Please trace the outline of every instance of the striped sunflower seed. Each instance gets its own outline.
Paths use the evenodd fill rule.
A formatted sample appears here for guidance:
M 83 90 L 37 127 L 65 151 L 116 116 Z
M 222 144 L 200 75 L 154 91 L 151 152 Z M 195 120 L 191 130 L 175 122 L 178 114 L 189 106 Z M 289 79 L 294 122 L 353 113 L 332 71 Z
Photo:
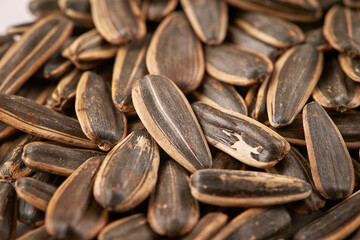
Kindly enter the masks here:
M 91 14 L 90 5 L 90 1 L 88 0 L 58 0 L 58 5 L 62 12 L 67 16 L 72 19 L 77 23 L 83 26 L 88 27 L 93 27 L 93 23 Z
M 14 41 L 12 38 L 12 37 L 4 35 L 0 35 L 0 59 L 2 58 L 9 48 L 13 45 Z
M 305 34 L 305 43 L 310 44 L 316 47 L 318 51 L 328 51 L 332 50 L 332 46 L 328 43 L 323 34 L 323 30 L 322 27 L 307 31 Z
M 30 11 L 35 17 L 40 18 L 46 17 L 46 16 L 54 14 L 59 14 L 60 12 L 60 10 L 56 0 L 31 0 L 28 6 Z
M 160 22 L 161 20 L 175 10 L 178 4 L 178 0 L 145 0 L 148 1 L 148 7 L 146 15 L 147 19 L 147 20 Z
M 17 197 L 16 192 L 12 185 L 10 183 L 0 180 L 0 230 L 1 238 L 6 239 L 4 240 L 10 239 L 8 240 L 13 239 L 15 238 L 16 230 L 16 220 L 17 204 Z
M 360 59 L 358 58 L 353 58 L 347 54 L 345 53 L 341 53 L 338 55 L 338 59 L 341 67 L 345 74 L 354 81 L 356 82 L 360 82 Z
M 214 169 L 227 169 L 240 170 L 244 170 L 246 169 L 246 165 L 232 157 L 226 153 L 225 153 L 221 151 L 213 158 L 213 162 L 212 167 Z
M 30 29 L 30 27 L 36 22 L 28 22 L 26 23 L 25 23 L 14 25 L 11 26 L 6 29 L 6 34 L 9 35 L 21 35 L 26 32 L 26 31 Z
M 45 225 L 42 226 L 30 231 L 23 235 L 16 239 L 19 240 L 56 240 L 52 236 L 48 234 L 46 230 Z

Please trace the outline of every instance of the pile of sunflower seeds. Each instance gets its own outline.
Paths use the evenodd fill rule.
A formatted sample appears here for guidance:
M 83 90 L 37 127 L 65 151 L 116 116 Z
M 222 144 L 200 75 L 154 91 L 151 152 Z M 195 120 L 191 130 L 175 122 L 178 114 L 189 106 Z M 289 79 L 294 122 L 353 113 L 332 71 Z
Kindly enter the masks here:
M 8 27 L 7 34 L 0 37 L 0 238 L 28 240 L 63 239 L 195 239 L 199 240 L 244 239 L 360 239 L 360 108 L 360 0 L 78 0 L 31 0 L 29 7 L 37 21 Z

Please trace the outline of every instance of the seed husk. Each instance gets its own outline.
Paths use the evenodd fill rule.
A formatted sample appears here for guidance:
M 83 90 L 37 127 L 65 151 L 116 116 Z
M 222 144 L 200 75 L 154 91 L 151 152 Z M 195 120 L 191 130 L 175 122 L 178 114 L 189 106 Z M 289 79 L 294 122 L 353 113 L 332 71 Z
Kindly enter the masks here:
M 54 14 L 59 14 L 60 12 L 60 10 L 56 0 L 33 0 L 28 4 L 30 12 L 36 17 L 39 18 L 47 17 L 46 16 Z
M 18 220 L 24 224 L 25 224 L 30 227 L 38 227 L 44 225 L 44 221 L 45 213 L 23 199 L 19 197 L 18 202 Z
M 135 83 L 132 92 L 132 100 L 139 117 L 146 128 L 159 145 L 176 161 L 178 162 L 189 171 L 193 172 L 197 169 L 207 168 L 211 167 L 212 157 L 204 135 L 189 103 L 179 88 L 170 80 L 165 77 L 156 75 L 148 75 Z M 177 115 L 181 112 L 181 116 Z
M 0 93 L 12 94 L 16 93 L 27 80 L 57 51 L 71 34 L 73 26 L 72 22 L 61 16 L 49 16 L 38 21 L 18 40 L 16 44 L 12 45 L 5 55 L 1 58 L 0 65 Z
M 307 182 L 312 186 L 314 185 L 313 181 L 312 181 L 310 169 L 308 161 L 303 157 L 299 151 L 292 147 L 289 153 L 277 164 L 273 167 L 265 170 L 270 173 L 277 174 L 294 177 L 303 180 Z M 296 202 L 290 203 L 289 205 L 296 214 L 301 215 L 306 215 L 315 213 L 319 211 L 325 205 L 325 201 L 314 189 L 314 187 L 312 187 L 312 191 L 310 196 L 303 200 Z
M 148 223 L 148 221 L 144 214 L 136 214 L 120 219 L 109 224 L 99 233 L 98 238 L 100 240 L 110 240 L 114 239 L 119 240 L 129 240 L 133 239 L 150 240 L 156 239 L 156 235 L 151 229 Z
M 10 183 L 0 180 L 0 230 L 1 238 L 6 240 L 8 239 L 10 240 L 15 238 L 16 230 L 17 203 L 17 197 L 16 192 L 12 185 Z
M 13 45 L 14 41 L 11 37 L 10 39 L 5 38 L 8 40 L 4 41 L 2 40 L 4 40 L 4 36 L 1 35 L 0 38 L 0 60 L 12 45 Z M 7 37 L 6 35 L 5 37 Z
M 277 17 L 262 13 L 254 12 L 239 12 L 234 19 L 234 23 L 243 30 L 250 35 L 272 46 L 279 48 L 285 48 L 293 46 L 298 44 L 304 41 L 305 37 L 303 31 L 296 25 L 290 22 Z
M 61 77 L 62 76 L 71 69 L 73 65 L 71 61 L 66 59 L 59 55 L 58 57 L 52 59 L 46 63 L 44 65 L 43 70 L 43 74 L 44 78 L 49 79 L 56 79 Z
M 227 39 L 230 42 L 242 48 L 246 49 L 263 54 L 264 55 L 270 59 L 273 60 L 282 52 L 280 50 L 257 39 L 251 36 L 241 29 L 234 25 L 230 25 L 228 28 Z
M 286 51 L 277 61 L 275 65 L 275 69 L 270 81 L 267 96 L 267 111 L 270 124 L 274 127 L 283 127 L 291 124 L 298 113 L 300 112 L 310 96 L 320 77 L 323 66 L 323 54 L 317 51 L 316 48 L 308 44 L 303 44 L 294 47 Z
M 277 206 L 279 207 L 267 208 L 254 208 L 246 210 L 235 218 L 220 231 L 212 240 L 219 240 L 223 239 L 232 240 L 259 239 L 283 239 L 284 235 L 289 230 L 291 223 L 291 218 L 289 214 L 283 206 Z
M 155 141 L 146 130 L 136 130 L 130 134 L 122 141 L 111 150 L 104 160 L 100 168 L 95 181 L 94 190 L 95 199 L 105 208 L 110 211 L 123 212 L 133 209 L 148 197 L 154 189 L 156 182 L 160 159 L 158 147 Z
M 212 169 L 205 169 L 197 171 L 191 175 L 190 182 L 190 186 L 193 197 L 202 202 L 213 205 L 228 207 L 258 207 L 283 204 L 307 198 L 311 193 L 311 186 L 306 182 L 297 178 L 261 172 L 238 170 Z
M 224 44 L 216 46 L 205 46 L 206 70 L 208 74 L 216 79 L 233 85 L 246 86 L 253 85 L 266 79 L 271 73 L 273 69 L 272 61 L 265 56 L 259 53 L 248 50 L 232 44 Z
M 46 105 L 50 108 L 60 112 L 65 110 L 73 106 L 75 98 L 77 85 L 83 73 L 82 71 L 77 69 L 78 68 L 74 68 L 60 80 L 56 87 L 53 91 L 50 98 L 47 101 Z
M 323 30 L 321 26 L 320 28 L 313 29 L 306 32 L 305 35 L 305 43 L 310 44 L 316 47 L 318 51 L 328 51 L 332 50 L 332 46 L 328 43 L 323 34 Z
M 310 164 L 311 172 L 314 183 L 317 190 L 325 199 L 336 200 L 344 198 L 348 196 L 353 192 L 354 186 L 354 171 L 351 158 L 341 134 L 334 123 L 322 107 L 317 102 L 311 102 L 304 107 L 303 114 L 303 118 L 304 132 Z
M 240 170 L 244 170 L 246 169 L 246 165 L 232 157 L 226 153 L 222 152 L 219 152 L 213 159 L 212 169 L 227 169 Z
M 187 234 L 196 224 L 200 216 L 198 203 L 192 196 L 190 192 L 189 182 L 189 178 L 186 170 L 173 160 L 162 161 L 160 166 L 157 184 L 150 198 L 147 217 L 151 227 L 156 233 L 172 237 Z
M 127 126 L 127 121 L 125 115 L 116 108 L 112 101 L 110 88 L 101 76 L 95 73 L 89 71 L 82 74 L 81 78 L 78 84 L 76 92 L 75 109 L 80 124 L 83 131 L 87 137 L 98 145 L 101 150 L 108 151 L 126 136 Z
M 138 80 L 144 77 L 148 73 L 147 71 L 145 58 L 147 49 L 149 45 L 151 39 L 151 35 L 147 34 L 144 38 L 133 43 L 119 47 L 114 65 L 114 68 L 112 82 L 112 98 L 115 105 L 119 110 L 125 112 L 129 112 L 134 111 L 134 109 L 131 98 L 131 92 L 133 84 Z
M 71 118 L 56 112 L 31 100 L 19 96 L 0 94 L 0 121 L 1 121 L 20 130 L 36 136 L 80 147 L 97 149 L 97 145 L 86 138 L 86 137 L 82 131 L 79 122 L 75 119 Z
M 147 19 L 147 20 L 160 22 L 161 20 L 175 10 L 178 4 L 178 0 L 147 0 L 148 2 L 148 7 L 146 15 Z
M 228 21 L 228 9 L 226 1 L 208 0 L 180 0 L 181 5 L 193 29 L 197 36 L 203 43 L 211 45 L 216 45 L 220 44 L 224 40 L 226 33 Z
M 21 35 L 27 31 L 34 23 L 35 22 L 28 22 L 26 23 L 25 23 L 14 25 L 11 26 L 6 29 L 6 34 L 9 35 Z
M 269 14 L 288 20 L 298 22 L 315 22 L 321 18 L 323 13 L 318 1 L 312 0 L 299 0 L 295 1 L 287 0 L 276 0 L 268 1 L 264 2 L 263 0 L 249 0 L 245 1 L 241 0 L 226 0 L 229 4 L 239 8 L 252 11 L 263 12 Z
M 194 102 L 192 106 L 208 142 L 215 147 L 225 152 L 240 161 L 248 165 L 259 168 L 267 168 L 273 166 L 284 157 L 284 156 L 290 149 L 290 145 L 286 140 L 269 128 L 255 120 L 242 114 L 227 110 L 220 107 L 215 107 L 199 102 Z
M 93 23 L 91 14 L 90 5 L 90 1 L 88 0 L 57 0 L 58 4 L 63 13 L 67 16 L 75 21 L 75 22 L 87 27 L 93 27 Z
M 342 1 L 345 6 L 352 8 L 360 8 L 360 2 L 357 0 L 344 0 Z
M 348 198 L 343 201 L 339 203 L 319 217 L 312 221 L 307 224 L 298 231 L 294 236 L 294 240 L 317 239 L 344 239 L 352 233 L 352 232 L 360 227 L 360 207 L 359 203 L 360 195 L 360 191 L 357 191 Z
M 57 188 L 54 186 L 45 182 L 29 177 L 25 177 L 16 181 L 15 186 L 16 191 L 18 196 L 32 205 L 37 208 L 45 212 L 47 207 L 48 203 L 55 192 Z
M 219 212 L 211 212 L 202 217 L 197 224 L 189 234 L 182 238 L 182 240 L 206 240 L 211 238 L 212 237 L 226 224 L 228 217 L 226 214 Z
M 46 230 L 45 225 L 44 225 L 42 226 L 41 226 L 17 238 L 17 240 L 56 240 L 52 236 L 48 234 Z
M 356 83 L 350 79 L 346 77 L 341 68 L 338 62 L 337 58 L 329 56 L 325 62 L 324 66 L 324 70 L 317 85 L 312 93 L 312 97 L 314 100 L 325 108 L 332 109 L 342 112 L 358 107 L 360 104 L 360 84 Z
M 57 238 L 62 238 L 69 237 L 79 239 L 91 239 L 96 236 L 99 231 L 105 226 L 108 218 L 108 213 L 94 200 L 92 193 L 95 176 L 104 157 L 92 157 L 85 162 L 70 176 L 61 184 L 51 199 L 47 208 L 45 219 L 45 225 L 48 233 Z
M 160 74 L 174 81 L 181 90 L 185 93 L 191 92 L 199 86 L 204 75 L 205 67 L 203 50 L 199 39 L 197 38 L 184 14 L 178 11 L 170 14 L 160 23 L 152 37 L 146 56 L 146 65 L 150 74 Z
M 26 145 L 22 153 L 22 159 L 27 166 L 35 171 L 39 171 L 46 172 L 66 177 L 70 175 L 83 163 L 89 158 L 95 156 L 99 156 L 104 155 L 100 152 L 91 150 L 80 149 L 61 146 L 45 142 L 33 142 Z
M 62 52 L 62 56 L 69 59 L 73 62 L 84 61 L 91 61 L 104 60 L 112 58 L 116 55 L 117 49 L 118 49 L 116 45 L 113 45 L 106 42 L 96 29 L 93 29 L 84 33 L 79 36 L 65 48 L 64 48 Z
M 258 121 L 263 123 L 268 121 L 268 117 L 266 109 L 266 101 L 269 82 L 269 78 L 268 78 L 258 86 L 252 86 L 247 93 L 245 98 L 245 102 L 248 110 L 249 116 Z
M 207 75 L 203 79 L 202 83 L 198 89 L 192 93 L 197 99 L 210 105 L 220 106 L 227 109 L 246 115 L 247 115 L 247 108 L 244 100 L 235 88 L 234 86 L 219 81 Z
M 345 52 L 353 57 L 360 55 L 360 44 L 357 39 L 359 34 L 360 28 L 360 16 L 353 10 L 349 8 L 338 5 L 334 5 L 327 13 L 325 17 L 323 28 L 323 32 L 326 39 L 331 44 L 333 48 L 340 52 Z
M 146 27 L 145 20 L 141 13 L 139 7 L 135 1 L 119 0 L 109 0 L 105 1 L 101 0 L 90 0 L 92 17 L 94 24 L 96 28 L 103 37 L 109 42 L 113 44 L 121 44 L 129 42 L 134 40 L 141 39 L 146 33 Z
M 358 58 L 354 58 L 345 53 L 341 53 L 338 55 L 338 59 L 341 67 L 345 74 L 354 81 L 356 82 L 360 82 L 360 59 Z

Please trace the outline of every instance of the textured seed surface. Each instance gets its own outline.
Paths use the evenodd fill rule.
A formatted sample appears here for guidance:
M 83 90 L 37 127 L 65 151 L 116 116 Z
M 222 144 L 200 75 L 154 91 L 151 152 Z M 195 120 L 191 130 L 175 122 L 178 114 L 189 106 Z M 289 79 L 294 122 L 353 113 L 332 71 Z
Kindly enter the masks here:
M 15 237 L 16 231 L 16 218 L 17 198 L 16 191 L 10 183 L 3 181 L 0 180 L 0 233 L 3 239 L 12 239 Z
M 339 62 L 342 69 L 347 76 L 353 80 L 357 82 L 360 82 L 360 62 L 359 58 L 353 58 L 347 54 L 346 53 L 342 53 L 338 55 Z
M 25 234 L 18 238 L 16 239 L 19 240 L 55 240 L 55 238 L 51 237 L 52 236 L 48 234 L 46 230 L 45 225 L 42 226 L 37 228 Z
M 170 13 L 176 8 L 178 4 L 178 0 L 148 0 L 149 3 L 147 12 L 146 16 L 148 20 L 155 21 L 159 21 Z

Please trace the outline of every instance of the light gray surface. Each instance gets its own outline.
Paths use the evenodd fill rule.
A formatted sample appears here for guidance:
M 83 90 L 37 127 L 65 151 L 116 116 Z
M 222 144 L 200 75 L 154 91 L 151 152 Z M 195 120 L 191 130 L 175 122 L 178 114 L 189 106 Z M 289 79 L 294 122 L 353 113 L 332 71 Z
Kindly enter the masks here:
M 31 0 L 0 0 L 0 34 L 5 34 L 6 32 L 7 27 L 12 25 L 19 24 L 27 22 L 34 20 L 34 17 L 33 17 L 28 9 L 28 4 Z

